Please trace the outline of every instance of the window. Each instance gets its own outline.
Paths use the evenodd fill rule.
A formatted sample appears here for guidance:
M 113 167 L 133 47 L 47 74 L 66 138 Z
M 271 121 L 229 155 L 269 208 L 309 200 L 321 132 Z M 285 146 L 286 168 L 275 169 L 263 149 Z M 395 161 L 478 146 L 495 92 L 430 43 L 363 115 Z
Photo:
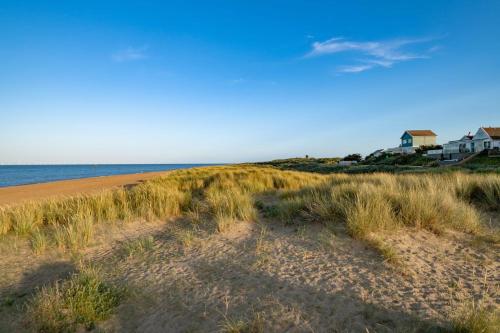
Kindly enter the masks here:
M 484 149 L 490 149 L 491 147 L 491 141 L 484 141 Z

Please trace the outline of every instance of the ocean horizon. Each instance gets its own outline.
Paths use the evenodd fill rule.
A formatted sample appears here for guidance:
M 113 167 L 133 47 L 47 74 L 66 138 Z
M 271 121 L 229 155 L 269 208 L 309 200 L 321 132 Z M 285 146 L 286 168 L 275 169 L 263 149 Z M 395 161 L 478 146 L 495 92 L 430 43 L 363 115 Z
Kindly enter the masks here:
M 68 164 L 24 165 L 0 165 L 0 187 L 45 183 L 55 181 L 117 175 L 132 174 L 136 174 L 150 172 L 165 171 L 215 165 L 221 165 L 223 164 L 195 163 L 193 164 Z

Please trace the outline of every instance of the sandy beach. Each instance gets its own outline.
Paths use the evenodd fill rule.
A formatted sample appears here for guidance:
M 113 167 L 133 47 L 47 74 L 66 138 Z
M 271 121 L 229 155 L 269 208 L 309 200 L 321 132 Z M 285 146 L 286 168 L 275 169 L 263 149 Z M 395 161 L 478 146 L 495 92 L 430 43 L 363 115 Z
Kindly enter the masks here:
M 136 174 L 131 174 L 108 176 L 58 181 L 43 183 L 26 185 L 12 186 L 0 188 L 0 205 L 11 205 L 20 203 L 26 201 L 43 199 L 51 197 L 64 196 L 69 196 L 78 194 L 95 192 L 114 187 L 133 185 L 141 182 L 164 174 L 169 171 L 162 171 L 160 172 L 151 172 Z

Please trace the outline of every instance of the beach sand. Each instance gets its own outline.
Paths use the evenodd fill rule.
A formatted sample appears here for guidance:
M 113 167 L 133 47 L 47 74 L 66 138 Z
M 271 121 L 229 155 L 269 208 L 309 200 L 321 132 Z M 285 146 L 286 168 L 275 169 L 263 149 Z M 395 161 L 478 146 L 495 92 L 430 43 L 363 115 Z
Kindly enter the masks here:
M 146 180 L 166 174 L 167 171 L 161 171 L 159 172 L 151 172 L 136 174 L 131 174 L 107 176 L 68 180 L 26 185 L 12 186 L 0 188 L 0 205 L 11 205 L 20 203 L 26 201 L 44 199 L 59 196 L 69 196 L 78 194 L 95 192 L 115 187 L 134 185 Z

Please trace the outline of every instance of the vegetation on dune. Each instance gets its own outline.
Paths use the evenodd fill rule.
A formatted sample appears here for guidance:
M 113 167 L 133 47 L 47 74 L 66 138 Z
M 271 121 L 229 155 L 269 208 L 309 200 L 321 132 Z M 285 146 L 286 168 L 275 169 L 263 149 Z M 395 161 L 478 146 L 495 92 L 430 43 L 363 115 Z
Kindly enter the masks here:
M 151 236 L 146 236 L 148 237 L 139 238 L 125 243 L 123 247 L 124 252 L 127 257 L 132 257 L 134 256 L 143 254 L 148 251 L 152 249 L 154 245 L 154 238 Z
M 500 211 L 500 176 L 495 174 L 468 174 L 459 172 L 439 174 L 395 174 L 381 173 L 354 175 L 340 174 L 323 175 L 281 170 L 269 167 L 243 166 L 225 166 L 176 171 L 128 189 L 115 189 L 96 194 L 64 198 L 0 208 L 0 236 L 28 239 L 35 253 L 42 253 L 46 248 L 79 249 L 93 241 L 97 226 L 113 223 L 117 225 L 133 220 L 162 220 L 182 216 L 182 222 L 189 221 L 196 225 L 203 223 L 220 232 L 226 231 L 239 221 L 253 221 L 262 218 L 290 224 L 321 223 L 327 226 L 344 228 L 348 234 L 372 247 L 389 263 L 397 266 L 400 262 L 399 255 L 384 238 L 385 234 L 406 228 L 429 230 L 439 235 L 449 229 L 485 237 L 490 231 L 480 222 L 481 210 Z M 46 332 L 75 331 L 82 327 L 89 329 L 98 321 L 108 317 L 123 296 L 124 292 L 106 283 L 95 269 L 84 268 L 69 279 L 39 290 L 27 307 L 28 324 L 37 330 Z M 490 332 L 480 327 L 494 328 L 497 315 L 478 307 L 474 311 L 460 316 L 454 323 L 457 332 Z M 139 256 L 151 250 L 155 244 L 154 237 L 144 237 L 126 242 L 123 247 L 125 257 Z M 264 241 L 264 229 L 256 246 L 256 267 L 269 264 L 273 248 Z M 226 321 L 225 331 L 245 331 L 258 325 L 250 320 Z M 173 234 L 182 246 L 188 246 L 195 241 L 195 233 L 181 228 Z
M 183 214 L 190 216 L 203 216 L 216 223 L 219 230 L 223 230 L 236 220 L 252 220 L 257 215 L 252 195 L 270 190 L 296 189 L 312 182 L 320 180 L 320 176 L 286 172 L 279 172 L 271 169 L 253 168 L 223 167 L 191 170 L 181 170 L 171 173 L 167 176 L 145 182 L 130 189 L 119 189 L 104 191 L 98 194 L 84 195 L 38 202 L 33 202 L 11 207 L 0 207 L 0 236 L 10 234 L 31 239 L 31 243 L 35 252 L 40 252 L 50 244 L 61 248 L 76 249 L 86 246 L 92 239 L 96 225 L 108 223 L 125 223 L 133 219 L 156 220 L 179 216 Z
M 392 165 L 429 166 L 436 166 L 435 164 L 436 160 L 422 155 L 418 153 L 416 154 L 410 154 L 406 155 L 396 154 L 383 154 L 377 157 L 372 156 L 367 158 L 363 163 L 369 165 Z
M 467 302 L 461 305 L 452 315 L 453 332 L 460 333 L 494 333 L 500 331 L 500 310 L 498 309 L 486 307 L 482 302 L 473 302 Z
M 224 231 L 236 221 L 251 221 L 256 219 L 259 209 L 267 216 L 290 222 L 297 218 L 324 223 L 344 223 L 352 237 L 366 239 L 372 233 L 404 227 L 422 228 L 437 233 L 449 228 L 470 233 L 479 233 L 481 228 L 476 206 L 498 211 L 500 204 L 500 176 L 492 174 L 464 174 L 460 173 L 409 175 L 372 174 L 368 175 L 345 175 L 339 174 L 324 176 L 308 173 L 281 171 L 271 168 L 244 166 L 228 166 L 175 171 L 166 176 L 148 181 L 130 189 L 117 189 L 94 194 L 0 208 L 0 235 L 12 234 L 21 237 L 30 237 L 34 252 L 41 252 L 49 246 L 73 249 L 84 247 L 93 239 L 96 226 L 105 223 L 122 223 L 134 219 L 154 220 L 184 215 L 199 221 L 213 221 L 218 231 Z M 265 193 L 273 194 L 276 202 L 265 207 L 254 198 Z
M 289 170 L 309 172 L 324 173 L 330 173 L 335 170 L 339 169 L 338 163 L 341 158 L 311 158 L 308 157 L 304 158 L 296 158 L 273 160 L 274 161 L 256 163 L 256 165 L 267 166 L 272 166 L 282 170 Z
M 88 330 L 93 329 L 97 322 L 108 318 L 124 296 L 124 290 L 105 283 L 97 269 L 92 267 L 82 267 L 79 272 L 74 274 L 66 281 L 58 282 L 51 286 L 41 288 L 27 306 L 26 317 L 29 325 L 39 332 L 72 332 L 77 331 L 80 326 Z
M 347 156 L 342 160 L 352 160 L 360 162 L 354 165 L 348 166 L 337 165 L 340 158 L 297 158 L 277 160 L 266 162 L 255 163 L 254 165 L 265 166 L 271 166 L 281 170 L 289 170 L 311 172 L 323 174 L 339 173 L 356 174 L 385 172 L 386 173 L 447 173 L 460 171 L 470 173 L 500 173 L 500 158 L 496 157 L 489 157 L 484 154 L 475 157 L 470 161 L 461 165 L 455 166 L 437 167 L 440 165 L 437 160 L 423 156 L 421 151 L 414 154 L 407 155 L 395 154 L 383 154 L 377 157 L 370 155 L 361 161 L 359 154 L 352 154 Z

